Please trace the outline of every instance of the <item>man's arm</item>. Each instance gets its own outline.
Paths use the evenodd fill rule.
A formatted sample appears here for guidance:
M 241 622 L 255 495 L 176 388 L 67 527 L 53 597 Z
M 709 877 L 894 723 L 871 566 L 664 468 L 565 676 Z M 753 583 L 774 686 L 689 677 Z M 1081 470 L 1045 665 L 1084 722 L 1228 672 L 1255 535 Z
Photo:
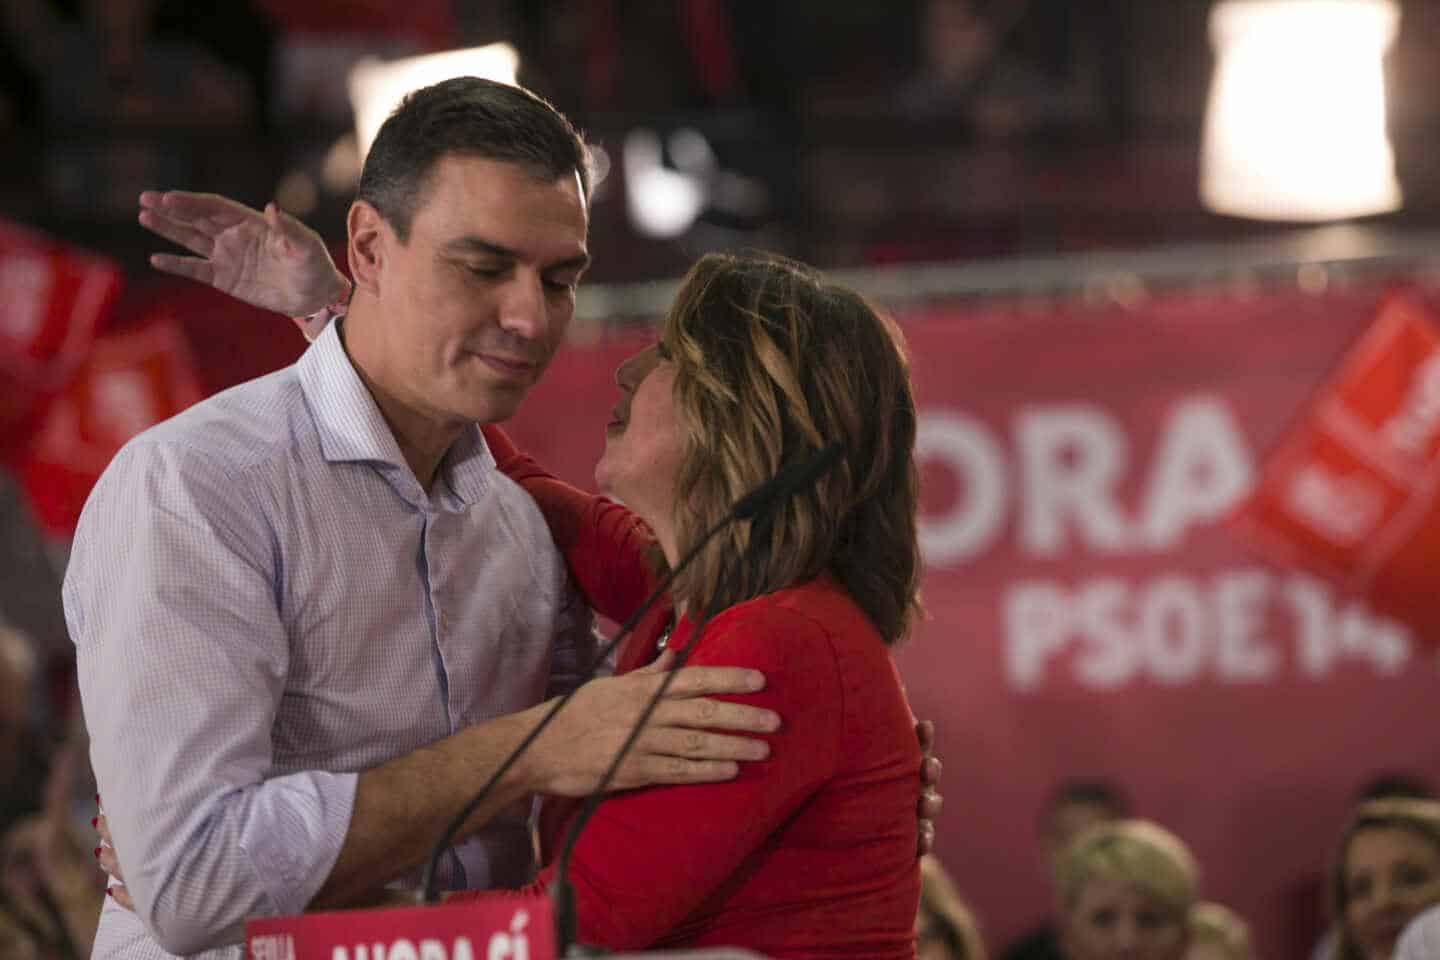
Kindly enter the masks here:
M 161 947 L 180 955 L 240 940 L 246 916 L 299 912 L 309 906 L 335 906 L 365 900 L 389 879 L 423 862 L 442 827 L 536 721 L 536 709 L 487 722 L 360 774 L 309 771 L 273 776 L 271 730 L 284 690 L 291 644 L 276 609 L 273 547 L 262 510 L 247 496 L 244 477 L 177 448 L 142 441 L 123 450 L 91 495 L 80 525 L 65 585 L 67 619 L 77 646 L 81 688 L 96 775 L 136 909 Z M 531 791 L 580 793 L 592 786 L 659 678 L 641 675 L 590 683 L 465 829 L 471 833 L 505 804 Z M 669 699 L 646 738 L 646 753 L 627 767 L 625 784 L 712 780 L 734 775 L 734 760 L 764 753 L 758 741 L 696 733 L 691 726 L 767 729 L 775 718 L 694 697 L 704 692 L 756 688 L 753 671 L 692 673 L 678 698 Z
M 127 882 L 138 912 L 157 941 L 170 952 L 183 954 L 240 938 L 246 915 L 295 912 L 312 899 L 340 850 L 353 804 L 357 775 L 312 770 L 275 777 L 270 737 L 291 654 L 275 601 L 274 549 L 262 512 L 248 495 L 244 478 L 182 448 L 141 440 L 122 450 L 97 484 L 82 515 L 63 589 L 67 620 L 76 647 L 80 686 L 94 769 L 116 841 L 127 856 Z
M 310 905 L 313 910 L 371 901 L 384 880 L 423 864 L 444 827 L 549 708 L 546 704 L 480 724 L 359 775 L 351 823 L 341 852 L 324 885 Z M 739 760 L 764 760 L 770 753 L 764 740 L 705 733 L 701 727 L 771 733 L 780 727 L 775 712 L 701 697 L 708 694 L 761 691 L 765 680 L 756 670 L 698 667 L 681 671 L 610 789 L 623 791 L 649 785 L 718 782 L 735 777 Z M 668 659 L 647 669 L 586 683 L 466 824 L 460 837 L 479 829 L 507 805 L 534 792 L 581 798 L 591 792 L 661 681 Z

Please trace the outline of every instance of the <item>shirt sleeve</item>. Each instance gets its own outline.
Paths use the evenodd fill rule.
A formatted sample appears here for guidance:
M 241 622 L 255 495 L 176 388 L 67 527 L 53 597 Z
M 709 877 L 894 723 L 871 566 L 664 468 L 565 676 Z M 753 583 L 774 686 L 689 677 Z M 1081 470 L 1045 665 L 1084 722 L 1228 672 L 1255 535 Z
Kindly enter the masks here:
M 587 493 L 553 476 L 526 454 L 521 453 L 501 428 L 487 424 L 481 429 L 499 469 L 517 483 L 535 500 L 581 591 L 592 608 L 612 620 L 623 621 L 637 608 L 654 587 L 660 556 L 652 531 L 639 517 L 620 504 L 599 495 Z
M 246 916 L 301 912 L 322 886 L 336 860 L 349 825 L 357 774 L 317 771 L 272 775 L 271 727 L 283 694 L 290 647 L 278 611 L 278 548 L 256 500 L 248 494 L 243 477 L 177 445 L 139 442 L 122 450 L 91 494 L 79 524 L 63 589 L 67 622 L 77 650 L 78 673 L 94 771 L 137 913 L 157 942 L 170 953 L 187 954 L 241 940 Z
M 767 675 L 766 689 L 756 694 L 722 698 L 774 709 L 786 719 L 780 731 L 765 736 L 772 749 L 768 760 L 743 763 L 738 777 L 725 783 L 652 788 L 611 796 L 600 806 L 582 834 L 570 866 L 581 940 L 616 950 L 637 950 L 651 945 L 704 903 L 838 768 L 842 723 L 841 681 L 827 634 L 813 621 L 795 612 L 749 604 L 718 617 L 689 661 L 693 664 L 754 667 Z M 530 891 L 546 890 L 554 876 L 554 865 L 545 867 Z

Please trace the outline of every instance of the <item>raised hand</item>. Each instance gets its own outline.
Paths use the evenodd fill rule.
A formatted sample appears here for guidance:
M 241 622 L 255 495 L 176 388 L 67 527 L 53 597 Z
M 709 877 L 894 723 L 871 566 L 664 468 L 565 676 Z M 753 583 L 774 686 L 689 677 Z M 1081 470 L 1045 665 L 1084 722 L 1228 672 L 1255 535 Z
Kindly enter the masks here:
M 146 191 L 140 195 L 139 224 L 197 255 L 153 254 L 149 262 L 158 270 L 202 282 L 247 303 L 294 318 L 316 312 L 340 297 L 350 288 L 348 282 L 336 268 L 318 234 L 270 202 L 263 213 L 216 194 L 175 191 Z

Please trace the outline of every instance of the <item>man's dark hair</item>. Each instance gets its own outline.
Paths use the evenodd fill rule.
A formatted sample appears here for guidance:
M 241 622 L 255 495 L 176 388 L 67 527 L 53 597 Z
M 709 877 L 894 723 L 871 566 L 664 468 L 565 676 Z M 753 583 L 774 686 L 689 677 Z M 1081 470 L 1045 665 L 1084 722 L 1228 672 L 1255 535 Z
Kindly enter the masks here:
M 381 127 L 366 157 L 356 197 L 371 204 L 405 242 L 434 165 L 445 155 L 456 154 L 518 164 L 548 182 L 578 172 L 585 197 L 589 195 L 588 150 L 573 124 L 548 102 L 523 88 L 476 77 L 456 77 L 409 93 Z

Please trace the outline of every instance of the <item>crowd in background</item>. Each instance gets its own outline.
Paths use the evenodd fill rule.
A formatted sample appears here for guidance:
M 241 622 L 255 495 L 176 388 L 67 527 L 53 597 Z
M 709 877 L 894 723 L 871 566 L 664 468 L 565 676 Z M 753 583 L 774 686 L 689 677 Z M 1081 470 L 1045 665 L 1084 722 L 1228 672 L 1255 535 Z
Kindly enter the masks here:
M 1201 867 L 1182 839 L 1153 821 L 1133 817 L 1120 789 L 1100 779 L 1061 782 L 1052 795 L 1041 818 L 1041 838 L 1054 883 L 1053 913 L 1001 951 L 987 950 L 982 924 L 966 906 L 962 895 L 939 862 L 929 857 L 922 870 L 922 901 L 916 930 L 919 960 L 981 960 L 993 954 L 1003 960 L 1256 960 L 1246 919 L 1222 903 L 1201 899 Z M 1372 778 L 1356 795 L 1354 809 L 1337 842 L 1326 888 L 1332 922 L 1308 960 L 1416 960 L 1432 956 L 1440 928 L 1440 804 L 1427 784 L 1401 773 Z

